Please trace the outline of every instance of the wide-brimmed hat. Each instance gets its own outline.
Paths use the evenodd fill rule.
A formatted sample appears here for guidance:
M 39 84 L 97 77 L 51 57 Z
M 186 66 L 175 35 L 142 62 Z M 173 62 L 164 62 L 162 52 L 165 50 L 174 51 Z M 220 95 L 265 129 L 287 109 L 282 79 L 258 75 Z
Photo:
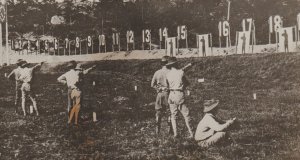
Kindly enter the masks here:
M 210 111 L 214 109 L 218 106 L 219 102 L 219 100 L 215 100 L 213 99 L 211 100 L 204 100 L 204 108 L 203 112 L 205 113 Z
M 16 63 L 17 65 L 21 66 L 24 62 L 24 60 L 22 59 L 18 59 Z
M 75 70 L 83 70 L 82 64 L 77 64 L 75 68 Z
M 68 67 L 72 67 L 72 68 L 76 67 L 77 63 L 77 62 L 73 60 L 69 62 L 67 66 Z
M 167 64 L 165 65 L 169 66 L 174 64 L 177 63 L 177 58 L 175 57 L 170 57 Z
M 29 63 L 26 63 L 28 62 L 24 60 L 21 64 L 20 66 L 23 67 L 25 67 L 29 65 Z
M 163 56 L 161 60 L 161 62 L 168 62 L 169 56 Z

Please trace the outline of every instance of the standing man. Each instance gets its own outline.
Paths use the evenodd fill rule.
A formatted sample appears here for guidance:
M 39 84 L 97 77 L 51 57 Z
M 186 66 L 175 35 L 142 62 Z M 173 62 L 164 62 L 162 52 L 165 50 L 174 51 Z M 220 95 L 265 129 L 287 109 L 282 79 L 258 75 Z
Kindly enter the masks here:
M 156 134 L 159 134 L 160 132 L 161 126 L 161 122 L 163 114 L 166 113 L 168 116 L 168 122 L 169 130 L 169 134 L 172 134 L 172 127 L 171 123 L 170 112 L 168 102 L 168 97 L 169 93 L 167 81 L 166 76 L 169 71 L 170 70 L 166 68 L 166 63 L 167 65 L 169 56 L 164 56 L 163 58 L 162 56 L 161 63 L 162 67 L 160 70 L 156 71 L 152 79 L 151 86 L 152 88 L 156 89 L 157 93 L 156 102 L 155 101 L 156 119 Z
M 84 75 L 88 74 L 90 71 L 96 67 L 95 65 L 90 68 L 83 70 L 83 69 L 81 64 L 77 64 L 75 68 L 69 71 L 62 75 L 57 79 L 59 83 L 67 84 L 68 88 L 70 88 L 71 91 L 70 94 L 68 92 L 68 96 L 70 96 L 70 99 L 73 103 L 72 102 L 73 105 L 72 109 L 70 108 L 67 109 L 71 109 L 70 116 L 69 114 L 69 119 L 68 123 L 71 123 L 72 119 L 75 113 L 75 125 L 79 124 L 78 123 L 78 116 L 81 105 L 82 95 L 82 88 Z
M 8 79 L 13 80 L 14 80 L 16 85 L 15 88 L 15 103 L 14 101 L 15 109 L 15 113 L 17 113 L 18 104 L 20 103 L 21 95 L 21 88 L 22 82 L 20 81 L 20 77 L 22 69 L 22 67 L 21 67 L 25 62 L 24 60 L 20 59 L 18 59 L 16 65 L 17 63 L 17 68 L 12 71 L 7 77 Z
M 247 39 L 245 35 L 245 34 L 244 32 L 242 38 L 241 36 L 242 44 L 242 54 L 243 54 L 247 53 L 245 52 L 246 48 L 246 39 Z
M 36 112 L 36 115 L 39 116 L 39 113 L 37 107 L 36 97 L 33 90 L 32 89 L 32 83 L 34 71 L 44 63 L 42 62 L 34 66 L 35 67 L 29 67 L 29 65 L 25 60 L 21 67 L 23 67 L 20 77 L 21 78 L 19 78 L 22 83 L 21 89 L 22 97 L 22 108 L 24 116 L 26 116 L 25 106 L 26 104 L 26 97 L 28 96 L 32 102 L 33 104 L 33 106 Z
M 285 53 L 288 53 L 289 51 L 288 42 L 289 44 L 288 39 L 288 37 L 287 30 L 284 30 L 284 33 L 282 35 L 284 38 L 284 43 Z
M 184 91 L 185 89 L 189 84 L 189 83 L 184 75 L 184 70 L 182 69 L 178 69 L 179 67 L 178 66 L 176 57 L 171 57 L 168 62 L 166 66 L 171 69 L 167 75 L 167 80 L 169 87 L 170 92 L 168 100 L 169 106 L 170 104 L 171 116 L 171 120 L 175 139 L 178 136 L 177 131 L 177 124 L 176 119 L 177 121 L 178 112 L 181 112 L 185 120 L 186 125 L 188 129 L 189 134 L 190 134 L 188 138 L 193 138 L 193 134 L 192 129 L 190 123 L 191 119 L 189 113 L 189 109 L 186 105 L 185 100 L 185 95 Z

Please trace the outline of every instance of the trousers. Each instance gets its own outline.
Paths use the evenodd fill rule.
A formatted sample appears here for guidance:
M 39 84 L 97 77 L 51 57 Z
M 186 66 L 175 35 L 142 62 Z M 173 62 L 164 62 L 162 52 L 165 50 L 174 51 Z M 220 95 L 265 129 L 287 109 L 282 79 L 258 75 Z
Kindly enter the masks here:
M 225 137 L 226 135 L 226 133 L 224 132 L 217 132 L 210 137 L 204 140 L 198 142 L 198 145 L 201 147 L 208 147 L 215 144 Z
M 193 137 L 193 134 L 191 126 L 191 117 L 190 119 L 189 109 L 186 105 L 184 99 L 184 92 L 180 91 L 171 91 L 169 97 L 168 101 L 169 103 L 171 114 L 171 121 L 173 129 L 174 137 L 178 136 L 177 135 L 177 124 L 178 112 L 179 112 L 183 115 L 190 137 Z
M 36 97 L 32 90 L 31 84 L 29 83 L 23 83 L 21 87 L 22 99 L 22 109 L 25 117 L 26 115 L 25 107 L 26 103 L 26 97 L 29 97 L 32 102 L 34 109 L 36 112 L 37 117 L 39 114 L 37 107 Z
M 81 106 L 81 96 L 82 92 L 79 89 L 75 88 L 77 89 L 72 89 L 71 95 L 72 103 L 73 101 L 73 106 L 70 113 L 69 118 L 68 124 L 69 122 L 70 124 L 72 120 L 74 115 L 75 115 L 75 125 L 79 124 L 78 123 L 78 117 Z

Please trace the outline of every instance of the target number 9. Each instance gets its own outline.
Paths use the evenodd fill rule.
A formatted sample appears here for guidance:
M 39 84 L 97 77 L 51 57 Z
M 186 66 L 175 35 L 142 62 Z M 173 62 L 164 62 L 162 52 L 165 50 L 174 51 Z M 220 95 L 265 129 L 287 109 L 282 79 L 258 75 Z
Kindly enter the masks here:
M 88 47 L 91 47 L 92 43 L 92 39 L 91 36 L 88 36 L 87 41 L 88 39 Z

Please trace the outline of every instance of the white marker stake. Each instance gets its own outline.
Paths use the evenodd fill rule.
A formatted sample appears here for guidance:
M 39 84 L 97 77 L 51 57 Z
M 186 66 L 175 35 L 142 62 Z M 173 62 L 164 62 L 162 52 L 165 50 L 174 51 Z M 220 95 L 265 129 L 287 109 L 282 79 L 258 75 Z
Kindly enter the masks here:
M 191 94 L 189 90 L 187 90 L 187 95 L 190 96 L 190 94 Z
M 5 73 L 4 76 L 7 77 L 7 73 Z
M 93 122 L 96 122 L 97 121 L 96 112 L 93 112 Z
M 34 113 L 33 112 L 33 107 L 34 106 L 30 105 L 30 114 Z
M 97 85 L 96 84 L 94 80 L 93 82 L 93 86 Z
M 203 83 L 204 82 L 204 78 L 200 78 L 202 79 L 198 79 L 199 84 L 200 83 Z
M 137 91 L 137 86 L 133 87 L 135 88 L 135 91 Z
M 257 98 L 256 93 L 253 93 L 253 97 L 255 101 Z

